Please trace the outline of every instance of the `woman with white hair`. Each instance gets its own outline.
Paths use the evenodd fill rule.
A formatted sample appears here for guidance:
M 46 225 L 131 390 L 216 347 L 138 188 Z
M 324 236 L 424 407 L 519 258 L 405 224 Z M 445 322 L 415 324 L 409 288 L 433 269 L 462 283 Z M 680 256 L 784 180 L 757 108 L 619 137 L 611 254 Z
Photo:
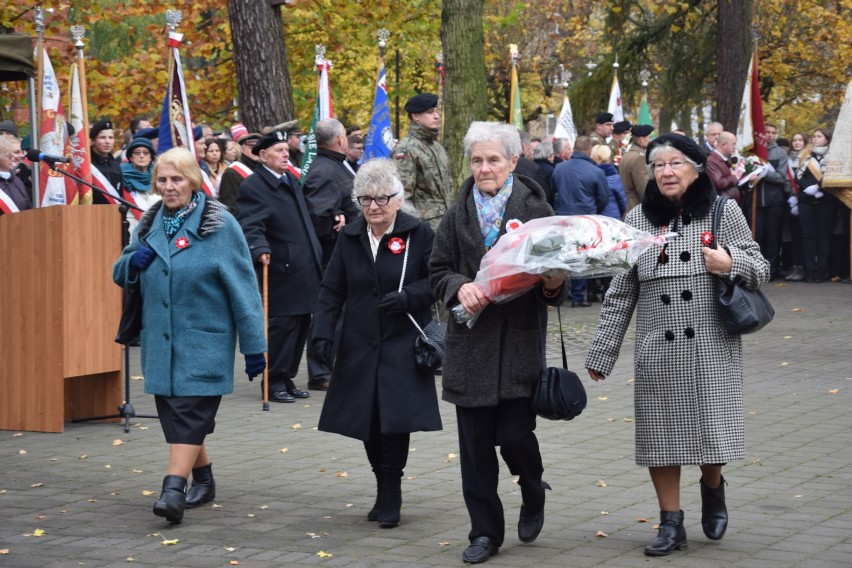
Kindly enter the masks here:
M 542 460 L 535 432 L 536 418 L 529 399 L 545 365 L 544 348 L 548 304 L 560 304 L 565 298 L 563 279 L 542 277 L 542 282 L 520 297 L 495 306 L 473 282 L 483 256 L 506 231 L 505 227 L 513 221 L 524 222 L 554 215 L 541 187 L 530 179 L 513 173 L 522 147 L 517 130 L 506 124 L 473 122 L 464 138 L 464 149 L 473 174 L 461 187 L 456 202 L 449 208 L 438 229 L 429 266 L 432 288 L 449 309 L 460 304 L 470 314 L 479 312 L 478 320 L 471 329 L 450 319 L 446 336 L 443 372 L 443 400 L 455 404 L 458 422 L 463 494 L 471 520 L 470 543 L 462 557 L 468 563 L 484 563 L 502 547 L 505 531 L 504 510 L 498 494 L 497 445 L 512 474 L 518 476 L 523 501 L 518 524 L 518 536 L 522 542 L 534 542 L 543 527 L 545 501 Z
M 336 322 L 343 316 L 342 329 L 332 376 L 319 421 L 319 429 L 362 440 L 378 486 L 376 503 L 366 518 L 384 528 L 396 527 L 400 524 L 401 481 L 409 450 L 410 432 L 442 429 L 433 372 L 415 366 L 414 344 L 419 332 L 409 318 L 409 313 L 422 328 L 430 321 L 430 307 L 436 299 L 428 284 L 428 263 L 435 235 L 428 223 L 420 222 L 413 209 L 405 204 L 403 186 L 391 161 L 377 158 L 365 163 L 354 178 L 353 198 L 364 213 L 341 230 L 324 276 L 313 323 L 312 349 L 331 366 Z

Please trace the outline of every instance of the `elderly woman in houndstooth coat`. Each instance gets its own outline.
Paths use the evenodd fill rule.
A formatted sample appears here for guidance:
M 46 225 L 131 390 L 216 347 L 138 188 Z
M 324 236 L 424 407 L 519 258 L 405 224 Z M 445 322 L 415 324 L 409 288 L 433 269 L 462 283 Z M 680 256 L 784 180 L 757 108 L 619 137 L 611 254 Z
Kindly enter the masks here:
M 728 520 L 721 467 L 729 461 L 744 459 L 743 365 L 740 336 L 728 336 L 717 312 L 715 277 L 740 278 L 747 288 L 755 289 L 769 279 L 769 264 L 763 257 L 736 202 L 726 201 L 716 249 L 706 247 L 704 242 L 712 228 L 712 214 L 717 195 L 705 171 L 705 154 L 693 140 L 672 133 L 655 139 L 646 150 L 651 178 L 640 205 L 629 212 L 625 222 L 645 231 L 679 233 L 661 250 L 648 250 L 630 272 L 614 278 L 603 303 L 599 324 L 584 365 L 594 380 L 603 380 L 613 369 L 633 312 L 637 308 L 634 393 L 636 429 L 635 458 L 638 465 L 648 467 L 662 511 L 658 535 L 644 547 L 647 556 L 664 556 L 688 546 L 680 503 L 680 474 L 682 465 L 699 465 L 701 470 L 702 524 L 705 535 L 714 541 L 723 538 Z

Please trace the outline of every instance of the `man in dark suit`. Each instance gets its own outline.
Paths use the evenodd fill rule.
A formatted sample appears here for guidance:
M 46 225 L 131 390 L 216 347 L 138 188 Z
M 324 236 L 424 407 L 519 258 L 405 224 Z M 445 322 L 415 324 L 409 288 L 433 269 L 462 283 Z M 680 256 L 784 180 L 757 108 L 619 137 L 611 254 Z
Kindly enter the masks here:
M 268 268 L 269 332 L 269 400 L 276 402 L 294 402 L 295 398 L 309 398 L 309 393 L 296 387 L 292 379 L 298 371 L 309 328 L 312 314 L 315 310 L 322 277 L 322 251 L 298 180 L 288 171 L 289 157 L 286 131 L 278 130 L 263 135 L 251 151 L 258 157 L 259 163 L 256 169 L 240 186 L 236 203 L 237 218 L 242 226 L 254 261 Z

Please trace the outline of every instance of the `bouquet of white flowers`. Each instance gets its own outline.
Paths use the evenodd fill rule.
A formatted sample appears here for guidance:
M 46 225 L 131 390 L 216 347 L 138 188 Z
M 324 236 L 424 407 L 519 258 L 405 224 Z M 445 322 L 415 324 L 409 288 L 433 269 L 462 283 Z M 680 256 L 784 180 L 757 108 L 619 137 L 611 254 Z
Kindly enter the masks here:
M 474 282 L 491 302 L 501 303 L 522 295 L 538 283 L 542 274 L 572 278 L 588 278 L 609 276 L 628 271 L 649 247 L 663 245 L 674 233 L 655 235 L 637 229 L 619 220 L 600 215 L 556 216 L 536 219 L 523 224 L 516 220 L 507 222 L 507 231 L 483 258 Z M 459 305 L 452 309 L 457 322 L 473 327 L 477 314 L 469 314 Z

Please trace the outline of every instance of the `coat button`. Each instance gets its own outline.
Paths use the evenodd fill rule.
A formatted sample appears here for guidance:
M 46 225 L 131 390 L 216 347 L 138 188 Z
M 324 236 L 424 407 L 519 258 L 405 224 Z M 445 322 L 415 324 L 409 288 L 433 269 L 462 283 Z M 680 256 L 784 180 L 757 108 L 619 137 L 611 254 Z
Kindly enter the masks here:
M 695 334 L 694 328 L 688 327 L 684 329 L 684 335 L 688 338 L 690 339 L 694 338 Z
M 168 275 L 169 272 L 168 269 L 163 269 L 163 273 L 164 275 Z
M 665 333 L 665 337 L 667 341 L 673 341 L 675 337 L 674 333 L 670 330 L 666 330 Z
M 691 255 L 689 251 L 683 251 L 680 256 L 680 260 L 683 262 L 689 262 L 691 259 Z
M 669 295 L 667 294 L 663 294 L 660 296 L 660 300 L 661 300 L 663 304 L 668 305 L 670 304 L 671 299 Z
M 168 333 L 163 333 L 163 335 L 164 339 L 169 340 L 169 338 L 170 338 Z
M 162 304 L 164 308 L 168 308 L 169 305 L 168 302 L 164 301 L 163 300 Z
M 693 298 L 691 291 L 687 290 L 684 290 L 681 294 L 682 299 L 685 301 L 689 301 Z
M 683 214 L 681 217 L 683 226 L 686 226 L 690 224 L 692 219 L 690 215 L 688 214 Z

